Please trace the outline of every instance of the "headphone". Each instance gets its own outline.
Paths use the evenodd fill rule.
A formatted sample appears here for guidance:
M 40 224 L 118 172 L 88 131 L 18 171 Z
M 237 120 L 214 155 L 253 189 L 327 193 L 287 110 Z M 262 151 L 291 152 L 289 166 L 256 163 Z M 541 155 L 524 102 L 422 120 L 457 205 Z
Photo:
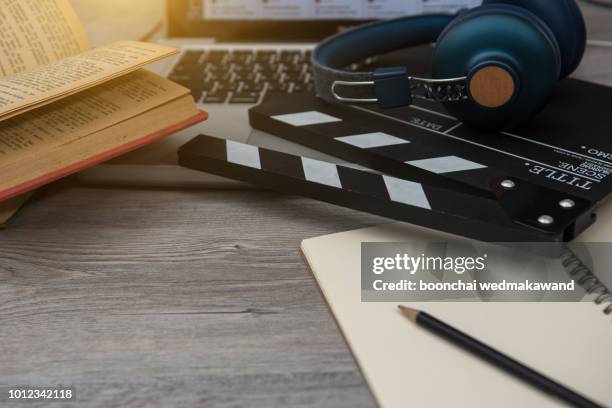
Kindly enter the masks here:
M 317 95 L 328 102 L 355 103 L 377 103 L 382 109 L 411 105 L 415 97 L 441 102 L 450 113 L 469 125 L 488 130 L 504 130 L 522 124 L 541 110 L 550 96 L 557 82 L 572 73 L 580 63 L 586 46 L 586 28 L 580 9 L 574 0 L 484 0 L 483 5 L 454 15 L 425 15 L 405 17 L 356 27 L 337 34 L 325 40 L 316 47 L 312 57 L 313 73 Z M 353 72 L 344 68 L 372 56 L 431 42 L 436 43 L 433 55 L 432 79 L 411 77 L 406 67 L 381 68 L 371 72 Z

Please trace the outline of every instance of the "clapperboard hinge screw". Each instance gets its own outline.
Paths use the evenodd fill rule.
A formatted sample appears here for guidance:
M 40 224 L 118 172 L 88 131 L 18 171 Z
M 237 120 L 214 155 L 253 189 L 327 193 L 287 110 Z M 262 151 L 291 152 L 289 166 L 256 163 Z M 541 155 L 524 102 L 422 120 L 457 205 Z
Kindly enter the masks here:
M 538 222 L 543 225 L 551 225 L 554 221 L 553 217 L 552 217 L 548 215 L 542 215 L 538 218 Z
M 564 209 L 570 209 L 574 207 L 575 206 L 575 202 L 573 200 L 569 199 L 564 199 L 559 202 L 560 207 Z

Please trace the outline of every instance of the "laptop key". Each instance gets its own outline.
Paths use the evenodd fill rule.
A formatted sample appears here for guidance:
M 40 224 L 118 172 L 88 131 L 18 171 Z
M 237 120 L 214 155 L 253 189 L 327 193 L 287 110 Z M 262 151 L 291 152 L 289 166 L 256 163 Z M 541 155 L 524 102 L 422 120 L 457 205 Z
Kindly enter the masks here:
M 296 81 L 303 82 L 308 74 L 303 72 L 290 71 L 285 73 L 287 79 L 291 81 Z
M 275 51 L 259 51 L 255 54 L 254 58 L 254 62 L 262 64 L 269 64 L 273 62 L 277 57 L 277 52 Z
M 215 81 L 207 81 L 203 82 L 203 89 L 206 91 L 211 91 L 214 87 L 216 83 Z
M 278 73 L 279 69 L 279 65 L 259 65 L 255 70 L 265 75 L 270 75 L 276 73 Z
M 295 93 L 300 93 L 305 91 L 305 87 L 302 84 L 293 82 L 289 82 L 289 86 L 290 92 Z
M 250 104 L 257 103 L 263 90 L 282 93 L 293 92 L 312 92 L 310 61 L 311 51 L 304 52 L 297 50 L 258 50 L 260 51 L 214 49 L 207 52 L 197 52 L 185 54 L 185 61 L 181 60 L 171 75 L 172 79 L 191 89 L 194 94 L 203 93 L 203 103 L 238 103 Z
M 310 63 L 311 57 L 312 57 L 312 53 L 309 49 L 302 54 L 301 58 L 299 58 L 299 62 L 306 63 Z
M 301 51 L 287 50 L 283 50 L 280 54 L 280 61 L 284 63 L 292 63 L 298 60 L 302 55 Z
M 294 93 L 312 92 L 314 90 L 314 86 L 312 84 L 294 83 L 292 89 L 291 87 L 291 92 Z
M 203 75 L 204 71 L 203 67 L 198 64 L 188 64 L 180 63 L 173 67 L 172 75 L 177 75 L 191 75 L 189 76 Z
M 243 65 L 234 65 L 232 69 L 232 73 L 233 72 L 240 75 L 246 75 L 246 74 L 255 72 L 255 66 L 251 64 L 245 64 Z
M 207 75 L 206 79 L 209 80 L 213 80 L 223 82 L 231 82 L 235 81 L 235 75 L 231 72 L 218 73 L 214 73 L 208 72 Z
M 232 52 L 232 56 L 235 58 L 247 58 L 254 57 L 255 53 L 253 50 L 235 50 Z
M 262 72 L 260 73 L 259 74 L 259 79 L 260 81 L 269 82 L 281 82 L 284 76 L 282 73 L 268 73 Z
M 277 68 L 278 72 L 285 72 L 289 71 L 289 67 L 291 66 L 283 63 L 280 64 L 278 64 L 276 70 Z
M 221 74 L 226 72 L 230 70 L 231 65 L 230 64 L 218 63 L 213 63 L 209 62 L 204 65 L 204 67 L 203 71 L 215 74 Z
M 199 61 L 202 56 L 203 56 L 204 52 L 205 51 L 186 51 L 181 58 L 181 62 L 191 62 L 191 63 Z
M 230 56 L 230 61 L 238 64 L 242 64 L 246 63 L 252 59 L 254 54 L 250 51 L 234 51 Z
M 268 86 L 267 91 L 270 92 L 277 92 L 286 93 L 288 90 L 288 83 L 269 83 Z
M 237 74 L 235 78 L 236 78 L 237 81 L 248 82 L 255 82 L 257 78 L 257 74 L 255 73 L 240 73 L 242 74 Z
M 205 54 L 204 61 L 209 62 L 219 62 L 225 59 L 229 56 L 229 51 L 227 50 L 211 50 L 206 55 Z
M 255 58 L 270 58 L 270 57 L 278 55 L 278 52 L 275 50 L 257 50 L 255 54 Z
M 215 89 L 215 91 L 223 91 L 228 92 L 235 91 L 237 90 L 240 83 L 238 82 L 217 82 Z
M 229 101 L 229 103 L 242 103 L 253 104 L 258 102 L 260 93 L 258 92 L 235 92 L 232 96 Z
M 216 91 L 214 92 L 206 92 L 202 101 L 204 103 L 224 103 L 227 98 L 228 94 L 227 92 L 223 91 Z
M 241 91 L 244 92 L 259 92 L 263 90 L 264 84 L 260 82 L 256 83 L 244 83 L 242 86 Z

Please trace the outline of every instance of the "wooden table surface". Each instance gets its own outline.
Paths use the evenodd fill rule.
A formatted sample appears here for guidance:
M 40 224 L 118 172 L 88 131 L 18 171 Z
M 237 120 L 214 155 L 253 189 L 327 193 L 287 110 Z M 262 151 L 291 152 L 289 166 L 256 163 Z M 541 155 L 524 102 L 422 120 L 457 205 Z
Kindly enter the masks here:
M 78 403 L 64 406 L 94 407 L 189 406 L 295 406 L 370 407 L 376 404 L 299 253 L 299 244 L 304 238 L 379 224 L 389 220 L 305 199 L 262 191 L 152 190 L 77 186 L 70 182 L 60 182 L 40 193 L 0 235 L 0 385 L 75 385 Z M 577 76 L 612 85 L 612 49 L 591 47 Z M 592 38 L 612 40 L 612 12 L 586 7 Z M 78 10 L 91 20 L 97 15 L 83 0 L 74 0 Z M 97 19 L 94 28 L 103 26 Z

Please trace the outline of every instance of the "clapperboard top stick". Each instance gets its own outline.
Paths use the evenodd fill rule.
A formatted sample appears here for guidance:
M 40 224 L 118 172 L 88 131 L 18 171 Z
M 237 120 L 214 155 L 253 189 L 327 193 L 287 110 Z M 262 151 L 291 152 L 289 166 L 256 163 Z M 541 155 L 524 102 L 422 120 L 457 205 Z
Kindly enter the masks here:
M 570 196 L 577 195 L 595 204 L 607 196 L 612 187 L 606 175 L 612 174 L 612 162 L 586 155 L 582 148 L 577 149 L 570 141 L 580 140 L 578 136 L 551 141 L 550 133 L 546 138 L 529 137 L 542 133 L 542 126 L 526 131 L 495 133 L 481 132 L 467 127 L 451 116 L 415 105 L 400 110 L 392 109 L 375 109 L 371 107 L 351 107 L 328 104 L 311 95 L 298 94 L 269 98 L 249 111 L 251 126 L 262 131 L 349 162 L 401 178 L 418 180 L 426 184 L 482 196 L 493 193 L 491 181 L 499 177 L 514 177 L 524 187 L 530 184 L 540 185 Z M 547 203 L 547 196 L 533 195 L 533 201 Z M 598 139 L 591 142 L 599 144 Z
M 500 179 L 493 188 L 494 194 L 492 198 L 486 198 L 422 183 L 418 181 L 365 171 L 299 156 L 292 155 L 237 142 L 201 135 L 179 148 L 179 162 L 183 166 L 263 186 L 278 191 L 300 195 L 350 208 L 484 241 L 495 242 L 564 242 L 592 222 L 591 208 L 588 201 L 531 185 L 522 188 L 510 180 Z M 535 195 L 548 197 L 547 212 L 541 213 L 542 202 L 536 207 L 531 198 Z M 558 204 L 562 199 L 571 199 L 574 204 L 571 208 L 564 208 Z

